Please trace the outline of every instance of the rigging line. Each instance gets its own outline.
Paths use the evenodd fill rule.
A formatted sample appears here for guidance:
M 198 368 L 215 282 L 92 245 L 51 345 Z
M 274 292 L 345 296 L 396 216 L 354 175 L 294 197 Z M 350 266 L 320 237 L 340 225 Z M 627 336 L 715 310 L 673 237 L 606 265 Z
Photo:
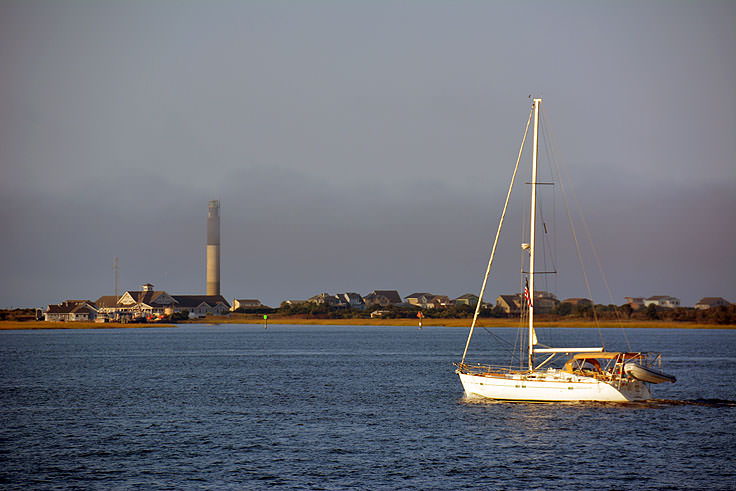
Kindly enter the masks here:
M 491 331 L 486 327 L 484 326 L 479 326 L 481 327 L 489 334 L 495 338 L 508 346 L 513 347 L 514 345 L 508 341 L 507 341 Z
M 589 243 L 597 264 L 602 281 L 608 293 L 610 302 L 614 307 L 614 311 L 619 328 L 620 328 L 629 351 L 631 351 L 631 345 L 623 325 L 621 313 L 615 301 L 604 270 L 588 227 L 581 207 L 578 202 L 575 194 L 573 192 L 573 198 L 577 207 L 579 215 L 583 224 Z M 557 162 L 554 156 L 554 147 L 551 143 L 551 152 L 556 166 Z M 595 303 L 593 303 L 593 310 L 595 316 Z M 542 108 L 543 116 L 544 114 L 544 108 Z M 552 140 L 550 137 L 550 141 L 552 144 Z
M 580 245 L 578 240 L 566 195 L 564 183 L 567 176 L 561 169 L 561 168 L 553 154 L 553 161 L 558 171 L 561 192 L 567 215 L 570 229 L 573 237 L 577 254 L 579 264 L 582 271 L 587 293 L 590 298 L 593 298 L 587 273 L 584 266 Z M 597 327 L 602 346 L 605 346 L 595 305 L 594 301 L 592 310 L 595 323 Z M 543 110 L 544 119 L 547 120 L 546 115 Z M 579 204 L 576 199 L 576 203 L 579 208 Z M 579 209 L 578 214 L 582 213 Z
M 466 344 L 461 363 L 464 363 L 468 348 L 482 303 L 483 297 L 493 261 L 501 230 L 515 179 L 528 131 L 529 126 L 531 122 L 533 113 L 533 109 L 531 109 L 519 151 L 515 168 L 513 174 L 500 220 L 495 238 L 487 268 L 483 282 L 478 302 L 474 315 L 469 334 Z
M 556 261 L 557 254 L 556 241 L 556 234 L 551 234 L 551 241 L 547 236 L 548 232 L 546 222 L 542 216 L 545 234 L 543 238 L 544 249 L 546 261 L 546 253 L 549 253 L 553 271 L 558 271 Z M 547 157 L 546 162 L 550 173 L 550 177 L 554 179 L 554 169 L 551 164 L 553 160 L 550 145 L 546 122 L 542 116 L 542 121 L 540 125 L 542 128 L 545 153 Z M 552 230 L 556 230 L 556 198 L 554 182 L 549 182 L 552 186 L 552 221 L 553 223 Z M 554 291 L 557 291 L 557 277 L 555 277 L 555 286 Z M 548 279 L 545 277 L 545 284 L 548 285 Z

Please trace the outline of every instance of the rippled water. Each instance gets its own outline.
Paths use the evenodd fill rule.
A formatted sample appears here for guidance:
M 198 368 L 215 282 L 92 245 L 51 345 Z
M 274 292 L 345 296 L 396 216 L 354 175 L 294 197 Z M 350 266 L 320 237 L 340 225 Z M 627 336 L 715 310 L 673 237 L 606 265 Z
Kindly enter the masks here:
M 706 330 L 628 330 L 632 346 L 663 351 L 666 370 L 678 376 L 678 383 L 655 386 L 656 401 L 627 405 L 491 403 L 465 400 L 451 363 L 458 361 L 468 331 L 458 328 L 356 327 L 231 326 L 190 325 L 174 329 L 139 329 L 64 331 L 8 331 L 0 333 L 0 486 L 4 489 L 36 488 L 209 488 L 400 489 L 579 489 L 593 486 L 605 489 L 733 489 L 736 485 L 736 331 Z M 476 350 L 494 349 L 495 337 L 479 332 Z M 591 330 L 561 329 L 556 336 L 590 335 Z M 493 329 L 496 336 L 513 338 L 508 329 Z

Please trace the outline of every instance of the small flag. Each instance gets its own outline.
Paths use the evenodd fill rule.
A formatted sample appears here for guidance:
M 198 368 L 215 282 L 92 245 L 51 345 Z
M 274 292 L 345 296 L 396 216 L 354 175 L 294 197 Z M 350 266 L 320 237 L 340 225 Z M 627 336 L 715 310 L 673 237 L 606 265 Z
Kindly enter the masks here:
M 524 297 L 526 300 L 530 308 L 533 307 L 532 302 L 532 300 L 530 296 L 528 285 L 528 281 L 527 280 L 524 290 Z

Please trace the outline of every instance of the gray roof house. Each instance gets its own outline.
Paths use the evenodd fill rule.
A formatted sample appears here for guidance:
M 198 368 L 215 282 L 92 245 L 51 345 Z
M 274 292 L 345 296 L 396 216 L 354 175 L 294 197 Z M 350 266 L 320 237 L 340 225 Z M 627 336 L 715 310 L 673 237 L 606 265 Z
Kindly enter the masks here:
M 704 297 L 695 304 L 693 308 L 700 310 L 705 310 L 721 306 L 727 307 L 732 304 L 721 297 Z
M 393 305 L 398 305 L 402 303 L 401 297 L 396 290 L 375 290 L 363 298 L 366 305 L 373 305 L 377 304 L 382 306 Z
M 477 305 L 479 298 L 479 296 L 469 293 L 457 297 L 454 301 L 456 306 L 464 305 L 468 305 L 473 307 Z
M 521 295 L 517 294 L 511 295 L 499 295 L 496 300 L 496 305 L 501 308 L 502 308 L 505 313 L 510 314 L 518 314 L 521 310 Z
M 173 308 L 175 312 L 188 312 L 190 317 L 203 317 L 208 314 L 217 315 L 226 315 L 230 310 L 230 305 L 222 295 L 173 295 L 172 298 L 177 302 Z

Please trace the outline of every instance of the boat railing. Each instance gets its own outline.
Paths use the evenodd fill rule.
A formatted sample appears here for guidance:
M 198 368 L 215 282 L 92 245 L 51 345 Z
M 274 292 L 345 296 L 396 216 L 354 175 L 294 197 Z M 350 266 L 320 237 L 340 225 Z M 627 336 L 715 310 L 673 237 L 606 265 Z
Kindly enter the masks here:
M 507 366 L 488 365 L 459 363 L 453 363 L 457 368 L 457 373 L 465 373 L 475 375 L 504 375 L 514 373 L 524 372 L 528 370 L 511 368 Z

